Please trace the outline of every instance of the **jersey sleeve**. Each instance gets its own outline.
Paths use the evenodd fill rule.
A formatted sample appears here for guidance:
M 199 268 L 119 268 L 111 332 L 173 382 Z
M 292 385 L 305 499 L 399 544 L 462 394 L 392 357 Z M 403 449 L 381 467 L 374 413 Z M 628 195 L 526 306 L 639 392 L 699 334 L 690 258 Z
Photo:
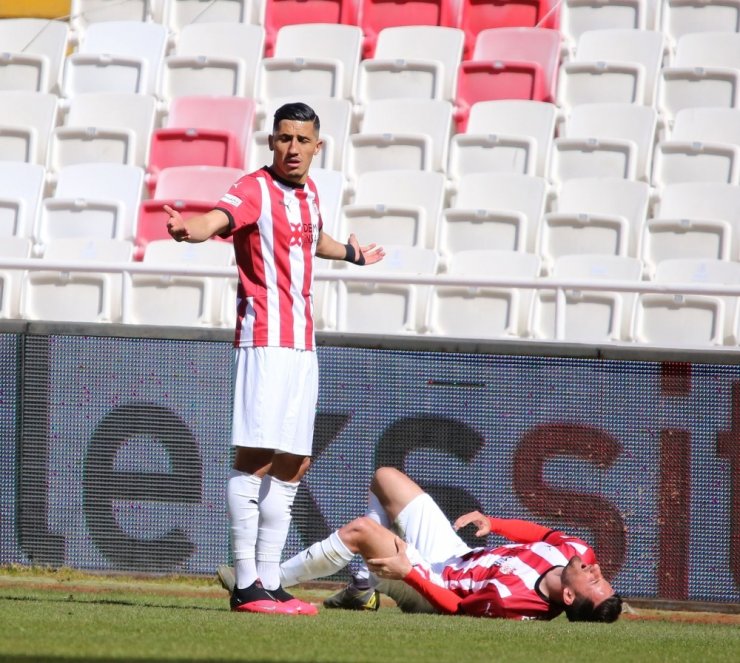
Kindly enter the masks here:
M 595 552 L 588 543 L 578 538 L 557 530 L 553 530 L 545 537 L 544 541 L 550 545 L 568 550 L 574 552 L 571 554 L 576 554 L 587 564 L 598 563 Z
M 435 584 L 428 580 L 416 569 L 412 567 L 412 570 L 405 576 L 403 580 L 425 598 L 426 598 L 433 607 L 439 611 L 446 614 L 454 614 L 458 613 L 458 609 L 462 599 L 456 594 L 450 590 Z
M 217 203 L 215 208 L 226 213 L 229 219 L 229 229 L 220 236 L 224 237 L 231 236 L 242 228 L 256 223 L 259 219 L 262 203 L 262 194 L 260 186 L 256 178 L 248 175 L 243 177 L 233 184 Z
M 543 541 L 553 530 L 544 526 L 529 521 L 516 519 L 508 519 L 489 517 L 492 532 L 501 535 L 510 540 L 517 543 L 530 543 L 538 541 Z

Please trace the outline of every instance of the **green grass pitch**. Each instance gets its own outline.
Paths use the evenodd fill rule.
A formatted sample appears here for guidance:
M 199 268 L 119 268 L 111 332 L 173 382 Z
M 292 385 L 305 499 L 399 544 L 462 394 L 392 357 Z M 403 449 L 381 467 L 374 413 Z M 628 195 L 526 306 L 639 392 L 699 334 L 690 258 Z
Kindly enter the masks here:
M 50 571 L 9 568 L 0 570 L 0 659 L 4 661 L 212 661 L 379 662 L 471 662 L 588 661 L 740 661 L 740 616 L 662 612 L 641 610 L 613 625 L 571 624 L 563 617 L 550 622 L 525 622 L 403 614 L 388 600 L 377 614 L 322 610 L 317 617 L 294 617 L 230 613 L 226 594 L 214 580 L 189 578 L 143 579 L 94 576 L 68 571 Z M 300 587 L 298 597 L 319 603 L 331 590 Z

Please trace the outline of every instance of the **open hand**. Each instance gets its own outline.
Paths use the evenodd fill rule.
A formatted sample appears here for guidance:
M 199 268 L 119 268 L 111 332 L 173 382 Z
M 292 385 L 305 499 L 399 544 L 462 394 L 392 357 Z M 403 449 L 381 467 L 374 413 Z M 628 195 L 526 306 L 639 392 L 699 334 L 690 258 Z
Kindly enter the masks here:
M 373 243 L 364 246 L 360 246 L 356 236 L 352 233 L 347 241 L 355 250 L 355 255 L 359 256 L 361 252 L 365 260 L 364 264 L 368 265 L 376 263 L 383 259 L 385 255 L 383 247 L 380 247 Z
M 412 566 L 406 554 L 407 543 L 397 536 L 394 540 L 397 554 L 384 558 L 367 559 L 367 563 L 369 570 L 377 576 L 383 578 L 401 580 L 412 570 Z

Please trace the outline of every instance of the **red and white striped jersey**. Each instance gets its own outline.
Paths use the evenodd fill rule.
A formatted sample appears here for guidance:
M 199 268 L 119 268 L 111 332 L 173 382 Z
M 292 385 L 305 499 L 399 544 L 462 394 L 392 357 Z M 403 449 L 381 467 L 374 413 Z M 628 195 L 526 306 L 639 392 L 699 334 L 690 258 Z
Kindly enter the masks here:
M 432 582 L 443 585 L 463 599 L 459 606 L 461 612 L 472 616 L 499 617 L 515 619 L 552 619 L 563 611 L 560 607 L 549 602 L 538 590 L 538 582 L 542 575 L 555 566 L 564 566 L 576 555 L 588 564 L 596 562 L 595 553 L 586 542 L 558 531 L 551 531 L 543 540 L 530 543 L 513 543 L 494 548 L 477 548 L 462 556 L 449 561 L 436 578 L 426 569 L 415 567 Z
M 312 299 L 313 281 L 313 260 L 322 223 L 316 186 L 309 178 L 304 186 L 292 185 L 276 178 L 267 166 L 239 179 L 220 200 L 216 207 L 229 215 L 230 225 L 228 235 L 232 236 L 239 276 L 235 347 L 269 346 L 311 350 L 315 348 Z

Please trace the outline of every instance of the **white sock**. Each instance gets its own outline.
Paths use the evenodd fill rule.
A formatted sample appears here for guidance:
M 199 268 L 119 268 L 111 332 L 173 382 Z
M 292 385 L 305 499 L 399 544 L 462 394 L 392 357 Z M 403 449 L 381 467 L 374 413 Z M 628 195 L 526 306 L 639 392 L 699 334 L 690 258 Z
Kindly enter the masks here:
M 278 588 L 280 584 L 280 572 L 279 567 L 283 549 L 287 538 L 291 520 L 291 510 L 300 482 L 286 482 L 267 475 L 263 481 L 259 499 L 259 511 L 260 515 L 256 551 L 257 572 L 265 588 L 269 590 Z
M 352 559 L 355 555 L 347 548 L 335 530 L 330 536 L 323 540 L 315 543 L 292 558 L 280 564 L 280 578 L 282 585 L 286 587 L 317 578 L 331 575 L 343 569 Z
M 385 527 L 390 529 L 390 521 L 385 511 L 376 495 L 370 491 L 368 499 L 368 507 L 365 515 Z M 364 588 L 365 586 L 370 587 L 375 585 L 377 581 L 376 577 L 371 574 L 363 559 L 356 569 L 352 574 L 354 584 Z
M 262 479 L 256 475 L 230 470 L 227 486 L 227 500 L 229 517 L 231 525 L 231 534 L 236 583 L 237 588 L 247 588 L 258 578 L 255 560 L 255 550 L 258 532 L 259 514 L 259 495 Z

